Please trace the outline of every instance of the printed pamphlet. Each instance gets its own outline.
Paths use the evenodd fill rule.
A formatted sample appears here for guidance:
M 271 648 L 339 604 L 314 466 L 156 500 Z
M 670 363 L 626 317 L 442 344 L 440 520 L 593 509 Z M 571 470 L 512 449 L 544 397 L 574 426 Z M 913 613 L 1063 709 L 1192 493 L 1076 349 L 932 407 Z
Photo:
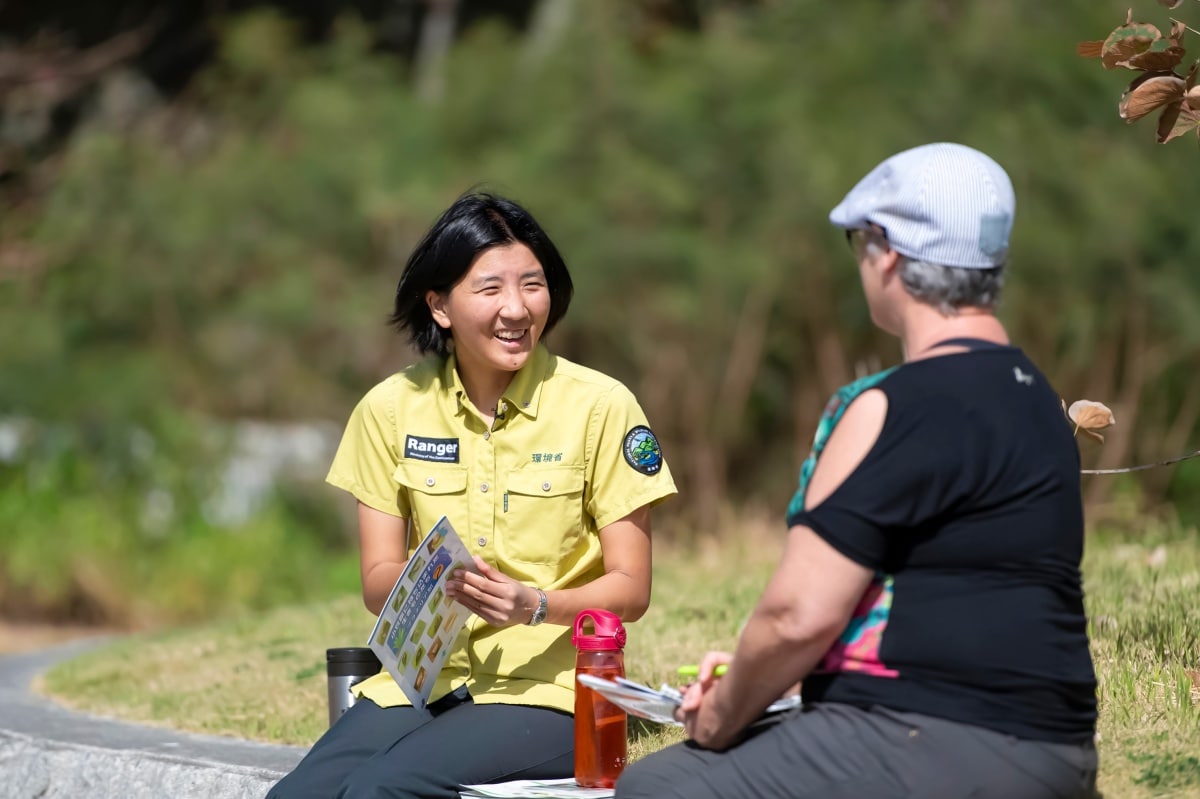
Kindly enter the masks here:
M 446 596 L 445 585 L 451 572 L 460 568 L 475 571 L 473 559 L 448 519 L 444 515 L 412 553 L 406 566 L 389 595 L 370 637 L 369 646 L 415 707 L 424 709 L 428 703 L 434 684 L 448 656 L 450 648 L 471 613 L 466 607 Z
M 682 726 L 674 717 L 674 712 L 682 703 L 683 695 L 678 689 L 664 684 L 660 689 L 656 690 L 642 684 L 620 677 L 610 680 L 587 674 L 579 674 L 577 678 L 581 684 L 594 690 L 631 715 L 659 723 Z M 801 698 L 797 695 L 783 698 L 773 703 L 766 709 L 766 713 L 778 713 L 801 705 Z

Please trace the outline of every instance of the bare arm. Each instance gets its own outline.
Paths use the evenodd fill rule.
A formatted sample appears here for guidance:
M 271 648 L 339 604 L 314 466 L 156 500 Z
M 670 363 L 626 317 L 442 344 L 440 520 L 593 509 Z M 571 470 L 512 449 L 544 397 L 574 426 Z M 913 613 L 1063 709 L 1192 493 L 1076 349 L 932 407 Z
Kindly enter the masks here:
M 724 677 L 716 680 L 702 670 L 701 679 L 687 691 L 682 715 L 688 734 L 703 746 L 720 750 L 732 744 L 748 724 L 760 716 L 763 710 L 815 667 L 847 624 L 870 583 L 874 571 L 848 559 L 805 525 L 792 528 L 780 563 L 745 626 Z M 806 496 L 806 507 L 813 507 L 826 499 L 852 473 L 878 439 L 888 408 L 885 394 L 869 390 L 853 402 L 834 431 L 818 463 Z
M 602 608 L 617 614 L 625 621 L 635 621 L 643 615 L 649 604 L 651 591 L 651 528 L 649 507 L 643 507 L 599 530 L 605 574 L 587 584 L 574 588 L 546 592 L 548 603 L 547 623 L 571 625 L 579 611 L 588 608 Z M 476 556 L 477 574 L 461 571 L 453 575 L 447 585 L 447 592 L 495 627 L 528 622 L 539 600 L 534 588 L 512 580 Z
M 381 612 L 387 598 L 407 563 L 408 557 L 407 537 L 408 531 L 408 520 L 371 508 L 359 501 L 358 513 L 360 548 L 360 567 L 364 605 L 370 612 L 377 615 Z

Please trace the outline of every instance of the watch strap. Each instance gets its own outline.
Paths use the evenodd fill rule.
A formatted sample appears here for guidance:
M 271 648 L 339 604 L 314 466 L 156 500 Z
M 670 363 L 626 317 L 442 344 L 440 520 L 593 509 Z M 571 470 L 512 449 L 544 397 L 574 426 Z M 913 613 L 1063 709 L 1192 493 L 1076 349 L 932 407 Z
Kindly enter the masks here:
M 545 593 L 540 587 L 533 587 L 538 596 L 538 603 L 536 608 L 534 608 L 532 616 L 527 624 L 530 626 L 536 626 L 542 623 L 546 618 L 548 607 L 548 601 Z

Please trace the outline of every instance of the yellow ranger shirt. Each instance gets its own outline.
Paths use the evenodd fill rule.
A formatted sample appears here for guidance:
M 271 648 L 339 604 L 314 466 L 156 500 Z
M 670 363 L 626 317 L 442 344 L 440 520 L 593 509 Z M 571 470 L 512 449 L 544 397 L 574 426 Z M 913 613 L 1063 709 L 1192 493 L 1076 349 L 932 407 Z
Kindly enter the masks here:
M 454 358 L 429 357 L 373 387 L 353 410 L 327 480 L 372 508 L 409 520 L 409 554 L 443 514 L 449 518 L 470 551 L 518 581 L 548 590 L 578 587 L 604 574 L 598 530 L 639 508 L 675 495 L 676 489 L 657 442 L 634 395 L 617 380 L 553 355 L 540 344 L 504 393 L 493 425 L 489 427 L 469 400 L 456 371 Z M 573 712 L 575 655 L 568 627 L 551 624 L 494 628 L 473 615 L 456 640 L 430 697 L 432 701 L 465 684 L 476 702 L 538 705 Z M 386 670 L 356 686 L 356 691 L 385 707 L 409 703 Z

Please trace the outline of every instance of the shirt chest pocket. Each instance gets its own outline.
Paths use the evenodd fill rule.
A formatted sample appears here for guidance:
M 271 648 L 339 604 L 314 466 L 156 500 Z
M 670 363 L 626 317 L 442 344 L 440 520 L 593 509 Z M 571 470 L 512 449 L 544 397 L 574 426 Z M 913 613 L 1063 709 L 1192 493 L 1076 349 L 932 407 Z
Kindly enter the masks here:
M 467 530 L 466 503 L 467 469 L 458 465 L 434 464 L 417 461 L 407 461 L 399 464 L 393 474 L 394 480 L 399 484 L 401 493 L 407 498 L 411 512 L 410 519 L 414 530 L 410 532 L 410 541 L 420 541 L 444 514 L 457 529 Z
M 498 548 L 504 557 L 528 563 L 559 564 L 578 548 L 585 533 L 583 500 L 585 480 L 582 466 L 557 466 L 553 467 L 516 469 L 508 474 L 503 519 L 503 535 L 498 537 Z

